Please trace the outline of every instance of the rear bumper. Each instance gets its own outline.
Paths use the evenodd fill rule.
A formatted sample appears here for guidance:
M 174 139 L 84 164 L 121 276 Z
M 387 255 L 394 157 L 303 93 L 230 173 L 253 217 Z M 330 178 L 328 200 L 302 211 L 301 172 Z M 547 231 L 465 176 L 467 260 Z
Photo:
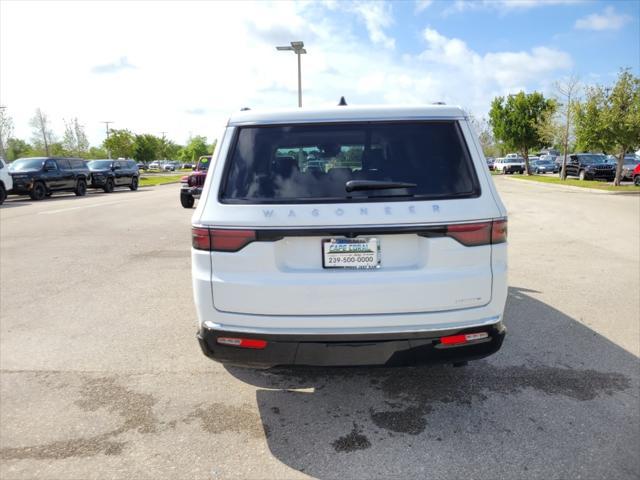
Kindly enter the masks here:
M 284 365 L 319 366 L 389 366 L 412 365 L 430 363 L 453 363 L 482 358 L 499 351 L 507 330 L 501 322 L 486 326 L 425 332 L 371 334 L 311 334 L 259 334 L 219 330 L 203 326 L 197 335 L 203 353 L 208 357 L 221 363 L 262 368 Z M 222 345 L 217 342 L 218 337 L 227 337 L 266 340 L 267 344 L 263 350 Z M 440 342 L 440 337 L 479 332 L 488 332 L 488 338 L 457 345 L 445 345 Z
M 524 167 L 518 166 L 507 166 L 502 170 L 506 173 L 510 173 L 521 172 L 524 170 Z

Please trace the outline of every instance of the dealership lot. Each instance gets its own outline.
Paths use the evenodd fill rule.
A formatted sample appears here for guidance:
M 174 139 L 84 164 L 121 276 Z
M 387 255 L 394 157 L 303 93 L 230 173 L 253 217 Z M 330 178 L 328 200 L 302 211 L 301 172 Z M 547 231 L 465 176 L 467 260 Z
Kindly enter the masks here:
M 640 196 L 614 195 L 564 189 L 499 177 L 494 178 L 510 213 L 510 290 L 506 313 L 507 339 L 499 354 L 461 369 L 443 366 L 396 369 L 290 369 L 261 372 L 221 366 L 203 358 L 195 339 L 195 315 L 191 294 L 189 248 L 190 212 L 179 207 L 177 185 L 105 194 L 93 193 L 86 197 L 60 196 L 41 202 L 11 198 L 0 210 L 1 391 L 0 414 L 0 477 L 7 478 L 387 478 L 637 478 L 640 473 L 639 361 L 640 349 Z

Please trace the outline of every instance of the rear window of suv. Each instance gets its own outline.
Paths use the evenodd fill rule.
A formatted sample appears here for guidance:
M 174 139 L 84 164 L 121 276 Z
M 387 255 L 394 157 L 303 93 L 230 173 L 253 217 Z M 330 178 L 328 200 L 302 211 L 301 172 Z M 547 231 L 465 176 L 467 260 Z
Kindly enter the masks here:
M 480 192 L 477 176 L 459 126 L 455 121 L 425 122 L 384 122 L 261 126 L 240 127 L 235 137 L 225 169 L 219 199 L 224 203 L 304 203 L 423 199 L 461 198 L 478 196 Z M 367 184 L 368 188 L 347 191 L 346 185 L 350 180 Z M 390 183 L 412 184 L 401 188 L 388 188 Z M 386 188 L 369 187 L 377 182 Z

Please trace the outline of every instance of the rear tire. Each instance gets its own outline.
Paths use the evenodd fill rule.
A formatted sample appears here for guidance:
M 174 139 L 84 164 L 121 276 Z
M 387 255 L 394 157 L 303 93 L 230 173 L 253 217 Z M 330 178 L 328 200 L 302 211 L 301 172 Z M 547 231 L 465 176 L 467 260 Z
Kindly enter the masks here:
M 47 194 L 47 191 L 45 186 L 44 183 L 40 182 L 36 182 L 33 187 L 30 193 L 30 196 L 32 200 L 40 201 L 40 200 L 44 199 Z
M 634 184 L 635 186 L 639 186 L 640 188 L 640 175 L 636 175 L 634 178 Z
M 131 182 L 130 187 L 129 185 L 130 190 L 135 191 L 138 189 L 139 183 L 138 177 L 133 177 Z
M 0 184 L 0 205 L 2 205 L 3 204 L 5 200 L 7 195 L 4 185 Z
M 85 196 L 86 194 L 87 188 L 86 181 L 83 179 L 79 179 L 77 182 L 74 192 L 77 196 Z
M 103 188 L 104 192 L 107 193 L 112 193 L 114 189 L 114 182 L 112 178 L 108 178 L 106 181 L 105 185 Z
M 194 207 L 195 199 L 190 195 L 186 195 L 180 194 L 180 199 L 182 207 L 189 209 Z

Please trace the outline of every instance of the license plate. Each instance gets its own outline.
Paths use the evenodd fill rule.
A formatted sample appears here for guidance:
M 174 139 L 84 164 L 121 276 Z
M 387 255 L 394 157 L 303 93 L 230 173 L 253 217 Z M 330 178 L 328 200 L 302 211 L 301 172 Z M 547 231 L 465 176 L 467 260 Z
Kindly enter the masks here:
M 379 268 L 380 263 L 380 247 L 378 238 L 366 238 L 347 239 L 334 238 L 323 240 L 323 268 L 330 268 L 369 269 Z

